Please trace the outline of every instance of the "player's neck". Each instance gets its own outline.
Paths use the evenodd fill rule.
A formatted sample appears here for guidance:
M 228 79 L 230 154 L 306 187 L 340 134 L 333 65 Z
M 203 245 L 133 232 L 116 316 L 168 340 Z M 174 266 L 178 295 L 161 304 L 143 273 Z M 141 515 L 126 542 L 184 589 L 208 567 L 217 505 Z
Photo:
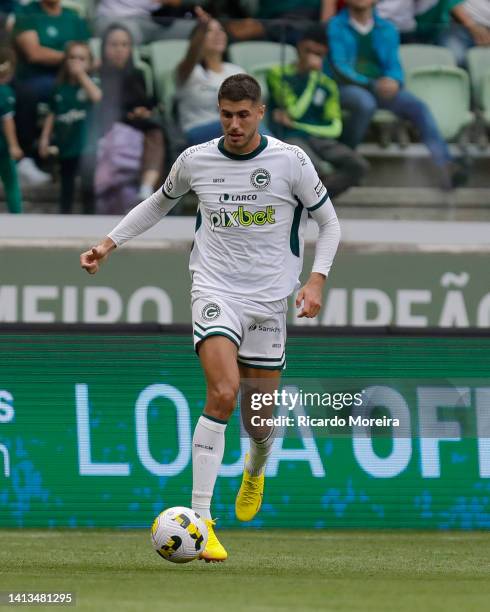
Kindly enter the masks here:
M 249 154 L 253 152 L 260 146 L 261 142 L 261 136 L 257 131 L 253 138 L 247 144 L 242 147 L 235 147 L 229 143 L 227 138 L 225 136 L 223 145 L 226 151 L 235 155 L 245 155 Z

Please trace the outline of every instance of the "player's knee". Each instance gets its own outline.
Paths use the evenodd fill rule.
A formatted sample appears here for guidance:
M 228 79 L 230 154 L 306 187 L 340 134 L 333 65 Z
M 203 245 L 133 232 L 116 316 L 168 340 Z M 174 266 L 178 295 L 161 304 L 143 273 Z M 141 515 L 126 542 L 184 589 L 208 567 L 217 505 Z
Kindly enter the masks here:
M 212 415 L 223 420 L 227 420 L 231 415 L 236 405 L 239 383 L 238 381 L 224 381 L 217 384 L 208 390 L 208 400 L 207 412 L 212 411 Z

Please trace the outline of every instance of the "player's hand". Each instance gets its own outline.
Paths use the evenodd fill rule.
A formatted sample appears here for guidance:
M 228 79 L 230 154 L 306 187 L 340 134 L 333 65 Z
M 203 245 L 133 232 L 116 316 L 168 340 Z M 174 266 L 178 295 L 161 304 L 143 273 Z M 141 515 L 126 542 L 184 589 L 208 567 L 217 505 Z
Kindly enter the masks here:
M 96 274 L 99 270 L 101 263 L 106 260 L 111 250 L 116 247 L 115 243 L 110 238 L 106 238 L 103 242 L 80 255 L 80 263 L 82 268 L 86 270 L 90 274 Z
M 296 300 L 296 307 L 299 308 L 302 306 L 302 311 L 298 314 L 298 318 L 313 318 L 319 314 L 322 303 L 322 298 L 323 288 L 326 278 L 324 275 L 317 273 L 312 273 L 309 280 L 299 291 Z
M 376 85 L 375 88 L 378 95 L 383 98 L 392 98 L 398 93 L 399 89 L 399 84 L 396 80 L 389 77 L 382 77 L 376 81 Z

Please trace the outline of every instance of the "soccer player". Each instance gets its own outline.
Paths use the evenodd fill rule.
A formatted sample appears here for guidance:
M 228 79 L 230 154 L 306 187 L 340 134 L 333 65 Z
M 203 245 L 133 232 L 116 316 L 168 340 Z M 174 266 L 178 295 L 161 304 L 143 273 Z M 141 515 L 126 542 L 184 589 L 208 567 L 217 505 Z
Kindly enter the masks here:
M 185 150 L 176 161 L 162 188 L 134 208 L 99 244 L 80 256 L 82 268 L 94 275 L 112 250 L 152 227 L 165 216 L 185 193 L 192 189 L 199 199 L 194 242 L 190 257 L 192 312 L 194 343 L 206 378 L 207 394 L 205 408 L 194 430 L 192 454 L 193 476 L 192 507 L 207 523 L 209 534 L 208 543 L 201 557 L 208 561 L 225 561 L 227 553 L 215 534 L 210 510 L 213 491 L 223 456 L 226 425 L 235 407 L 241 378 L 251 382 L 246 395 L 256 387 L 268 391 L 277 387 L 285 356 L 287 297 L 300 286 L 298 279 L 302 269 L 304 234 L 309 213 L 320 227 L 311 276 L 296 296 L 296 306 L 301 309 L 298 317 L 316 317 L 321 307 L 322 291 L 339 243 L 340 228 L 329 194 L 302 148 L 259 134 L 258 129 L 265 112 L 260 87 L 255 79 L 245 74 L 237 74 L 226 79 L 219 90 L 218 105 L 224 136 Z M 243 422 L 250 436 L 250 450 L 246 457 L 242 482 L 235 504 L 237 519 L 244 521 L 252 520 L 260 508 L 264 489 L 264 468 L 273 445 L 273 427 L 253 429 L 247 416 L 250 402 L 242 397 L 241 406 Z

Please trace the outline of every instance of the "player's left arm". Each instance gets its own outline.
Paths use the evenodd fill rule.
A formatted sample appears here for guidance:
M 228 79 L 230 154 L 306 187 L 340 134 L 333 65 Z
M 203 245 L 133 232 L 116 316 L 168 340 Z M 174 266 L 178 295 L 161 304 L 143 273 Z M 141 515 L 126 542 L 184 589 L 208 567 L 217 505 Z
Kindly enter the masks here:
M 326 188 L 317 174 L 310 159 L 305 155 L 306 164 L 301 166 L 299 179 L 296 186 L 297 196 L 309 212 L 318 225 L 319 231 L 315 251 L 315 257 L 311 273 L 308 280 L 298 293 L 296 300 L 296 308 L 303 307 L 297 317 L 315 318 L 321 309 L 324 286 L 330 271 L 340 240 L 341 235 L 339 222 Z

